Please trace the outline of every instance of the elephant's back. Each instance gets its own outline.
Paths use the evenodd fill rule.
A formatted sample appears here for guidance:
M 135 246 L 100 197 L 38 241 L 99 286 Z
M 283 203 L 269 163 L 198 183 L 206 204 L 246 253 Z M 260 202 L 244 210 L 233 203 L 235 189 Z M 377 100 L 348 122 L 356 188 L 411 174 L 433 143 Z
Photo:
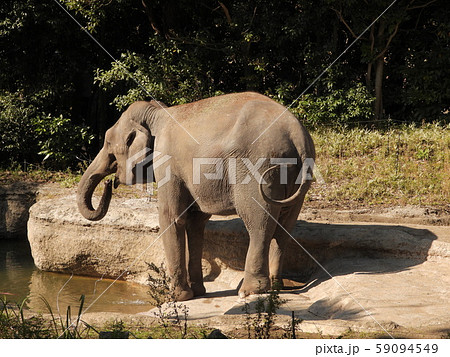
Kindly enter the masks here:
M 233 117 L 236 119 L 241 110 L 248 102 L 257 100 L 262 101 L 273 102 L 273 100 L 261 94 L 253 92 L 245 92 L 241 93 L 232 93 L 204 99 L 194 102 L 175 106 L 167 108 L 167 112 L 181 122 L 194 122 L 198 123 L 204 120 L 211 120 L 218 121 L 222 119 L 228 122 L 227 117 Z

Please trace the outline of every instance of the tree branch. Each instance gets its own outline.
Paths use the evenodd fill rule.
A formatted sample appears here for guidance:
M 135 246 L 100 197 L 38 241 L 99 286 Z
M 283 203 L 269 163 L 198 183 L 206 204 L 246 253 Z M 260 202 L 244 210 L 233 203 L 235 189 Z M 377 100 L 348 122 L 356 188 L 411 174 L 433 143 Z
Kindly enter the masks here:
M 407 6 L 406 10 L 411 10 L 418 9 L 426 7 L 431 4 L 437 1 L 438 0 L 432 0 L 426 3 L 421 5 L 417 5 L 412 7 Z M 414 3 L 414 2 L 413 0 L 410 4 Z
M 342 13 L 336 9 L 335 8 L 331 8 L 337 15 L 339 19 L 345 26 L 349 31 L 354 38 L 356 38 L 358 37 L 353 31 L 347 23 L 343 17 Z
M 151 26 L 156 33 L 156 34 L 160 35 L 162 31 L 160 29 L 158 24 L 157 26 L 157 22 L 149 4 L 146 3 L 146 0 L 141 0 L 142 4 L 145 10 L 145 12 L 147 16 Z
M 218 2 L 224 13 L 228 23 L 229 24 L 231 25 L 232 21 L 230 14 L 227 8 L 222 2 L 218 1 Z
M 371 53 L 372 55 L 374 50 L 375 44 L 374 29 L 375 29 L 373 24 L 371 27 L 369 38 L 370 36 L 371 46 Z
M 389 37 L 386 44 L 384 49 L 377 55 L 373 61 L 375 62 L 376 60 L 385 54 L 388 48 L 389 47 L 392 40 L 395 36 L 397 34 L 400 23 L 399 21 L 395 26 L 395 28 L 393 32 Z

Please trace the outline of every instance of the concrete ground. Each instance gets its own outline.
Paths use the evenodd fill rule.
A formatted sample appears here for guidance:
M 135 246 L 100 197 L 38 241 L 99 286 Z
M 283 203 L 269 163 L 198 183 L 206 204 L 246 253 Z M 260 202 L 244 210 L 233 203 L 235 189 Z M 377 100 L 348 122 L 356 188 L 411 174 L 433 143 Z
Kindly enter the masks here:
M 278 311 L 277 324 L 282 326 L 289 324 L 293 310 L 296 318 L 304 320 L 298 327 L 300 331 L 328 335 L 339 335 L 349 330 L 365 332 L 380 332 L 386 337 L 397 332 L 401 332 L 413 337 L 428 336 L 438 337 L 447 336 L 450 330 L 450 227 L 423 226 L 413 225 L 414 229 L 431 231 L 436 238 L 433 242 L 426 259 L 415 257 L 376 257 L 364 256 L 336 257 L 322 265 L 312 277 L 307 285 L 298 284 L 291 290 L 280 291 L 280 298 L 287 300 Z M 206 285 L 208 292 L 206 296 L 182 303 L 188 308 L 189 319 L 194 323 L 210 325 L 229 332 L 244 325 L 244 303 L 250 303 L 250 311 L 254 311 L 254 306 L 257 296 L 252 296 L 244 300 L 238 298 L 236 289 L 227 284 L 209 281 Z M 140 315 L 146 316 L 158 316 L 157 308 Z M 238 283 L 241 277 L 235 273 L 234 279 L 221 279 Z M 170 313 L 170 308 L 166 307 L 166 312 Z M 357 223 L 363 227 L 365 223 Z M 398 226 L 392 225 L 393 230 Z

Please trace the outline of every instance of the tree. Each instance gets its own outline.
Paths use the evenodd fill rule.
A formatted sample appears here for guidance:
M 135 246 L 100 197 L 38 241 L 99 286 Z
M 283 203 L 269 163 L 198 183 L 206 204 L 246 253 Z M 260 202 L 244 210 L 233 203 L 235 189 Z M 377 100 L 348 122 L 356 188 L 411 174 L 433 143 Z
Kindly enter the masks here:
M 375 119 L 380 119 L 383 115 L 383 88 L 385 76 L 385 65 L 389 62 L 391 55 L 393 41 L 402 25 L 411 20 L 417 19 L 421 14 L 420 10 L 432 6 L 438 6 L 438 0 L 423 0 L 419 1 L 415 0 L 399 1 L 390 7 L 392 0 L 363 1 L 354 1 L 330 0 L 329 4 L 341 22 L 345 27 L 351 37 L 356 38 L 371 24 L 369 31 L 369 35 L 361 38 L 361 59 L 367 65 L 367 69 L 365 77 L 367 87 L 374 92 L 375 97 L 374 108 Z M 389 9 L 374 24 L 373 22 L 389 7 Z
M 42 135 L 60 135 L 89 126 L 96 137 L 89 148 L 85 145 L 87 157 L 101 145 L 105 131 L 118 118 L 118 111 L 137 99 L 150 99 L 150 95 L 171 105 L 184 103 L 224 93 L 252 90 L 263 93 L 286 105 L 309 125 L 355 125 L 388 115 L 403 121 L 421 121 L 448 120 L 450 97 L 450 27 L 447 16 L 450 11 L 450 2 L 442 0 L 397 0 L 376 22 L 372 23 L 394 0 L 222 0 L 218 1 L 202 0 L 116 0 L 58 0 L 110 54 L 105 53 L 56 3 L 33 0 L 5 0 L 0 3 L 0 129 L 2 162 L 30 160 L 38 163 L 36 153 L 48 151 L 48 145 L 63 146 L 62 142 Z M 361 39 L 340 57 L 341 53 L 370 25 Z M 59 125 L 65 126 L 56 134 L 46 134 Z M 339 57 L 332 67 L 321 73 Z
M 53 2 L 43 2 L 35 0 L 23 0 L 17 1 L 8 0 L 0 2 L 0 106 L 3 111 L 0 115 L 1 165 L 9 165 L 13 162 L 38 162 L 46 158 L 45 164 L 56 167 L 76 166 L 72 152 L 78 151 L 80 157 L 88 145 L 91 137 L 87 132 L 82 137 L 86 139 L 81 141 L 79 135 L 89 126 L 96 131 L 104 132 L 105 128 L 117 118 L 117 114 L 106 106 L 107 100 L 98 87 L 93 85 L 95 68 L 108 65 L 110 60 L 62 10 Z M 118 7 L 111 5 L 100 8 L 102 16 L 89 20 L 90 28 L 97 30 L 104 46 L 115 48 L 118 44 L 124 48 L 128 45 L 140 44 L 143 38 L 138 32 L 131 21 L 121 22 L 124 12 L 138 23 L 142 20 L 134 12 L 131 1 L 121 1 Z M 68 137 L 73 137 L 77 146 L 71 151 L 67 151 L 68 145 L 64 147 L 64 140 L 68 141 Z M 112 114 L 109 123 L 98 123 L 99 113 Z M 50 158 L 65 158 L 59 162 L 50 162 Z M 88 2 L 98 7 L 99 2 Z M 51 150 L 55 155 L 48 156 Z M 146 32 L 144 38 L 149 38 Z

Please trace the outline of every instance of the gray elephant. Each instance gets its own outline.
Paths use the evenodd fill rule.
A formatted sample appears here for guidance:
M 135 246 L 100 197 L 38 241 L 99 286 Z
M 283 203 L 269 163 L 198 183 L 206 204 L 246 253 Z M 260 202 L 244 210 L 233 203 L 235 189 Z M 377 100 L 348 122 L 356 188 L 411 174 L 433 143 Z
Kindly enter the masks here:
M 94 209 L 91 202 L 93 191 L 105 176 L 115 173 L 114 188 L 121 184 L 133 184 L 150 180 L 153 173 L 158 186 L 158 205 L 160 225 L 168 270 L 178 301 L 205 294 L 201 262 L 205 224 L 212 215 L 239 214 L 248 230 L 250 240 L 245 263 L 244 279 L 239 291 L 240 296 L 266 291 L 274 281 L 280 282 L 284 249 L 289 239 L 289 232 L 294 226 L 311 181 L 312 165 L 315 155 L 314 144 L 308 132 L 288 110 L 264 95 L 248 92 L 214 97 L 183 105 L 167 107 L 158 102 L 136 101 L 125 111 L 115 125 L 106 132 L 104 146 L 85 172 L 78 186 L 77 201 L 81 215 L 90 220 L 100 220 L 107 212 L 112 193 L 113 182 L 107 180 L 98 208 Z M 142 167 L 153 156 L 151 170 Z M 157 162 L 156 155 L 167 158 Z

